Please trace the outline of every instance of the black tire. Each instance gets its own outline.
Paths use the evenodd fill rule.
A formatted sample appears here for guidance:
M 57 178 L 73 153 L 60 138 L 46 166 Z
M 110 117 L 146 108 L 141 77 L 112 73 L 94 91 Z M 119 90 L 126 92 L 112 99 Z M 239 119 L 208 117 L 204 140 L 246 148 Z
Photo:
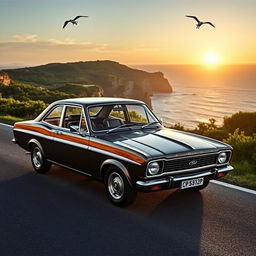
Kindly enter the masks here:
M 104 179 L 105 186 L 107 195 L 110 201 L 115 205 L 121 207 L 125 207 L 129 205 L 135 200 L 137 192 L 136 191 L 131 185 L 127 179 L 124 173 L 117 168 L 115 167 L 110 167 L 107 172 Z
M 207 181 L 203 181 L 205 182 L 200 186 L 190 188 L 187 190 L 194 191 L 199 191 L 206 188 L 209 184 L 209 180 L 205 180 Z
M 34 144 L 31 148 L 31 159 L 32 165 L 35 171 L 41 174 L 43 174 L 49 171 L 50 167 L 51 167 L 51 163 L 48 162 L 45 157 L 42 151 L 39 146 L 35 145 Z

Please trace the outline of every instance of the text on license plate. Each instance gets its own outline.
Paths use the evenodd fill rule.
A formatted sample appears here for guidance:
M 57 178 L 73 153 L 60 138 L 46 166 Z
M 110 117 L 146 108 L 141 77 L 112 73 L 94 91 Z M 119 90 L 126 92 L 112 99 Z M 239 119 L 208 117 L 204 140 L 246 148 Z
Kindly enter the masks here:
M 204 178 L 202 177 L 200 178 L 194 179 L 182 181 L 181 184 L 181 189 L 185 189 L 187 188 L 199 186 L 203 184 L 204 180 Z

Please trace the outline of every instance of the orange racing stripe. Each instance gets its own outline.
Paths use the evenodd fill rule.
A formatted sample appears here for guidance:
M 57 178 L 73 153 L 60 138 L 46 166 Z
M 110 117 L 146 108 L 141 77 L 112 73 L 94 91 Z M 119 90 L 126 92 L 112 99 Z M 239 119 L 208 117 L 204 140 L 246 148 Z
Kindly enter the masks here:
M 14 129 L 22 129 L 36 132 L 40 133 L 44 135 L 51 136 L 56 138 L 61 139 L 80 144 L 85 145 L 103 150 L 126 158 L 134 161 L 138 163 L 142 164 L 146 161 L 145 160 L 144 158 L 138 155 L 131 152 L 108 145 L 98 142 L 90 140 L 88 140 L 84 138 L 79 138 L 75 136 L 64 134 L 60 135 L 42 128 L 27 124 L 23 124 L 17 123 L 19 124 L 15 124 Z

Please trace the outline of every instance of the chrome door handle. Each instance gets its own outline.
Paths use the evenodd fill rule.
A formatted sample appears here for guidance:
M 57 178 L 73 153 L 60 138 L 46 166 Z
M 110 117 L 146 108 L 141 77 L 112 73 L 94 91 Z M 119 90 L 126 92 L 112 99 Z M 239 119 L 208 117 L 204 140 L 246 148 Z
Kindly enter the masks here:
M 58 135 L 62 135 L 63 133 L 60 131 L 56 131 L 54 132 Z

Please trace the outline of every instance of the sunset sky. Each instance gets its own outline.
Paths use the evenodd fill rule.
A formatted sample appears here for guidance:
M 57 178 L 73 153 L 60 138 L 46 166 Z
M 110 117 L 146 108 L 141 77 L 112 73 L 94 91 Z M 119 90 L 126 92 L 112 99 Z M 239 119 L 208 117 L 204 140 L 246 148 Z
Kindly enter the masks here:
M 201 64 L 207 62 L 207 56 L 213 56 L 219 64 L 256 63 L 256 0 L 133 0 L 46 0 L 42 1 L 32 0 L 0 0 L 0 22 L 1 26 L 0 41 L 0 66 L 9 65 L 35 65 L 53 62 L 81 61 L 103 59 L 114 60 L 126 64 Z M 204 21 L 211 21 L 217 28 L 206 25 L 202 26 L 199 30 L 195 28 L 195 21 L 184 16 L 187 15 L 194 15 Z M 86 15 L 90 17 L 80 19 L 77 27 L 69 24 L 65 29 L 61 29 L 66 19 L 73 18 L 77 15 Z

